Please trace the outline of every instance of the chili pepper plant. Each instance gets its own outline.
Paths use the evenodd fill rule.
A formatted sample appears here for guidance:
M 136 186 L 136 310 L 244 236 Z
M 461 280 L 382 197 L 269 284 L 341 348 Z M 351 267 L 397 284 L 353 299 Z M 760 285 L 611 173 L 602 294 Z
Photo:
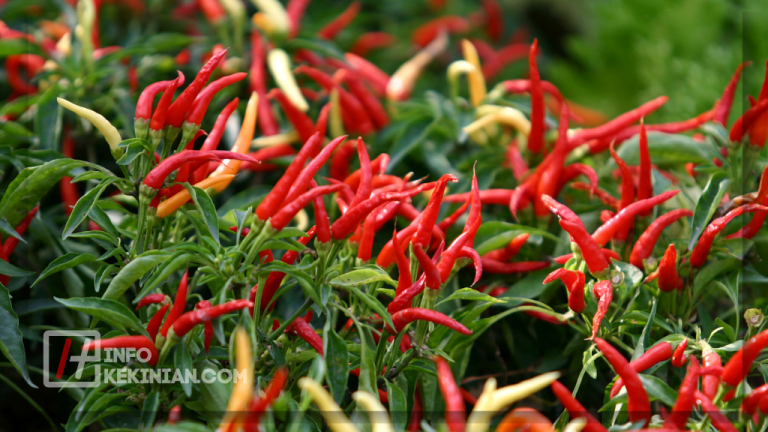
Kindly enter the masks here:
M 663 123 L 653 121 L 656 109 L 679 102 L 660 94 L 628 112 L 606 118 L 569 100 L 540 68 L 548 46 L 510 23 L 496 0 L 456 5 L 437 0 L 403 7 L 421 12 L 407 35 L 379 31 L 361 20 L 373 2 L 352 2 L 329 17 L 318 1 L 210 0 L 172 5 L 173 23 L 150 19 L 146 35 L 122 45 L 101 45 L 120 38 L 99 21 L 110 8 L 92 0 L 53 5 L 27 29 L 0 24 L 7 80 L 13 91 L 0 112 L 3 126 L 0 272 L 2 381 L 37 411 L 51 430 L 264 431 L 481 431 L 764 430 L 768 424 L 768 390 L 762 352 L 768 343 L 763 317 L 768 204 L 768 75 L 761 61 L 734 64 L 732 80 L 720 83 L 709 110 L 692 118 Z M 97 330 L 99 339 L 68 338 L 58 370 L 41 368 L 40 344 L 45 330 Z M 741 76 L 750 74 L 766 80 L 744 111 L 731 113 Z M 71 411 L 62 415 L 39 400 L 43 381 L 66 389 L 57 396 Z M 130 0 L 119 5 L 141 16 L 167 6 Z M 69 352 L 102 355 L 73 369 L 66 361 Z M 110 357 L 117 350 L 136 350 L 137 358 Z M 397 56 L 373 55 L 400 46 Z

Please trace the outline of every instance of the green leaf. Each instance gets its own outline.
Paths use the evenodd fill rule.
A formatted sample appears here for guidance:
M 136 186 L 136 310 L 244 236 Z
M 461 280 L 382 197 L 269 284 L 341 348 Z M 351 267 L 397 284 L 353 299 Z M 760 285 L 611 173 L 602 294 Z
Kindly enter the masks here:
M 0 219 L 6 219 L 11 226 L 17 226 L 21 221 L 37 204 L 44 195 L 64 176 L 71 170 L 85 165 L 85 162 L 63 158 L 51 161 L 37 167 L 25 168 L 11 183 L 6 190 L 0 203 Z
M 401 431 L 405 430 L 407 415 L 407 403 L 404 391 L 399 387 L 388 380 L 386 382 L 387 390 L 387 394 L 389 402 L 389 409 L 392 422 L 395 431 Z
M 655 376 L 643 374 L 638 374 L 643 384 L 643 386 L 646 390 L 649 396 L 660 401 L 669 407 L 673 407 L 678 396 L 676 391 L 674 390 L 661 379 Z
M 177 344 L 174 355 L 174 367 L 181 372 L 183 376 L 187 376 L 187 371 L 193 371 L 192 359 L 187 346 L 186 343 L 182 343 L 178 345 Z M 181 385 L 188 398 L 192 395 L 192 382 L 188 380 L 182 380 Z
M 730 184 L 730 180 L 725 172 L 716 172 L 709 180 L 697 203 L 691 223 L 691 238 L 688 245 L 688 249 L 692 250 L 703 231 L 714 214 Z
M 648 320 L 639 338 L 631 359 L 631 361 L 637 360 L 638 358 L 642 356 L 645 351 L 645 347 L 650 344 L 650 335 L 654 317 L 655 318 L 657 307 L 657 302 L 655 297 L 650 301 L 652 302 L 651 309 Z
M 205 380 L 201 381 L 199 388 L 203 410 L 199 413 L 208 419 L 208 423 L 218 425 L 226 411 L 227 405 L 231 391 L 229 387 L 219 380 Z M 209 369 L 218 374 L 219 369 L 216 365 L 208 360 L 202 360 L 195 364 L 198 371 L 198 376 L 204 376 L 205 370 Z
M 395 328 L 390 315 L 386 308 L 374 297 L 369 294 L 363 292 L 356 288 L 348 285 L 345 289 L 356 296 L 368 306 L 372 309 L 384 319 L 387 325 L 388 325 L 393 329 Z
M 333 396 L 335 401 L 340 404 L 346 392 L 349 372 L 349 366 L 348 351 L 345 340 L 339 336 L 332 327 L 329 327 L 327 332 L 325 332 L 325 344 L 326 380 L 330 388 L 330 391 Z
M 175 272 L 187 266 L 190 261 L 192 261 L 195 256 L 192 254 L 183 253 L 179 252 L 168 258 L 149 280 L 145 283 L 143 288 L 133 301 L 134 304 L 138 303 L 139 301 L 155 288 L 163 282 Z
M 557 242 L 561 242 L 560 238 L 544 230 L 507 222 L 491 221 L 482 224 L 478 230 L 475 243 L 479 245 L 475 249 L 481 255 L 505 246 L 516 236 L 525 233 L 533 235 L 539 235 Z
M 34 274 L 34 272 L 23 270 L 15 266 L 4 260 L 0 259 L 0 275 L 4 275 L 12 277 L 25 277 Z
M 63 230 L 62 239 L 65 239 L 70 236 L 85 219 L 91 211 L 97 201 L 106 188 L 118 179 L 115 177 L 108 177 L 102 181 L 99 185 L 93 188 L 80 198 L 73 208 L 68 220 Z
M 453 293 L 448 297 L 438 303 L 436 307 L 446 302 L 458 299 L 460 300 L 475 301 L 482 301 L 494 303 L 505 303 L 506 301 L 495 298 L 487 294 L 478 291 L 471 288 L 463 288 Z
M 122 330 L 129 328 L 149 337 L 149 335 L 143 325 L 131 310 L 123 304 L 115 300 L 92 297 L 63 299 L 54 297 L 55 300 L 70 308 L 103 320 Z
M 654 164 L 659 166 L 680 165 L 689 162 L 700 164 L 710 162 L 709 154 L 704 146 L 690 137 L 685 135 L 675 134 L 669 134 L 651 131 L 647 133 L 649 153 Z M 639 135 L 635 136 L 625 141 L 620 147 L 617 152 L 622 159 L 629 165 L 639 165 Z
M 12 38 L 5 38 L 0 41 L 0 58 L 4 58 L 12 55 L 25 54 L 45 55 L 37 44 L 31 43 L 27 40 L 22 38 L 10 39 Z
M 148 394 L 144 400 L 140 414 L 139 423 L 140 428 L 145 429 L 151 428 L 155 421 L 160 403 L 160 394 L 158 390 L 154 390 Z
M 23 337 L 19 327 L 19 319 L 13 309 L 9 291 L 3 284 L 0 284 L 0 350 L 29 385 L 33 388 L 38 388 L 30 379 L 27 368 L 25 349 L 23 343 Z
M 57 86 L 52 86 L 44 92 L 35 105 L 37 110 L 35 114 L 35 120 L 34 124 L 35 134 L 39 142 L 40 147 L 46 149 L 56 149 L 59 141 L 59 137 L 62 127 L 61 127 L 63 108 L 57 103 L 58 90 Z
M 91 262 L 97 260 L 94 255 L 87 253 L 83 254 L 75 253 L 67 253 L 51 262 L 35 281 L 32 286 L 36 285 L 40 281 L 54 273 L 67 269 L 75 267 L 81 264 Z
M 145 255 L 137 258 L 121 269 L 117 275 L 113 278 L 104 294 L 101 298 L 108 299 L 117 299 L 135 282 L 141 278 L 145 274 L 168 257 L 168 253 L 154 253 L 151 255 Z
M 345 287 L 356 287 L 362 285 L 383 281 L 394 287 L 397 287 L 397 282 L 392 279 L 387 273 L 380 269 L 377 270 L 369 268 L 365 268 L 352 271 L 339 276 L 331 280 L 329 283 L 334 286 Z
M 210 196 L 201 189 L 193 186 L 188 183 L 184 183 L 184 187 L 188 190 L 198 210 L 205 220 L 209 232 L 216 242 L 219 243 L 218 216 L 216 212 L 216 209 Z
M 26 242 L 21 235 L 17 233 L 15 229 L 4 219 L 0 219 L 0 230 L 7 235 L 6 239 L 10 237 L 13 237 L 22 242 L 26 244 Z

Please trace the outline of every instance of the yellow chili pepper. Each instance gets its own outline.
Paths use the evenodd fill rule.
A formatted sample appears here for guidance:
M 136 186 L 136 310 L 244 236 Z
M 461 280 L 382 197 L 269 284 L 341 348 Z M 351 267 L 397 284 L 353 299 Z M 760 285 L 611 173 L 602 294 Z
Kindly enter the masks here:
M 157 208 L 157 217 L 162 218 L 166 217 L 174 212 L 188 201 L 191 197 L 188 191 L 184 189 L 159 204 Z M 215 188 L 219 185 L 224 184 L 229 184 L 235 175 L 231 174 L 224 174 L 216 177 L 210 177 L 201 181 L 194 185 L 194 186 L 204 190 L 210 188 Z
M 339 406 L 336 403 L 333 398 L 321 385 L 311 378 L 305 377 L 298 380 L 298 386 L 312 397 L 314 401 L 332 432 L 360 432 L 346 416 Z
M 511 126 L 527 137 L 530 132 L 530 122 L 520 111 L 510 107 L 503 107 L 497 111 L 485 115 L 469 125 L 466 126 L 462 129 L 469 134 L 484 127 L 491 124 L 500 123 Z
M 563 430 L 563 432 L 580 432 L 586 426 L 587 422 L 586 417 L 580 417 L 570 421 Z
M 238 328 L 236 335 L 236 366 L 239 373 L 239 378 L 235 383 L 228 404 L 225 416 L 218 429 L 222 431 L 231 431 L 235 432 L 241 429 L 241 424 L 253 396 L 254 388 L 254 374 L 253 367 L 252 348 L 248 334 L 243 328 Z
M 354 400 L 366 410 L 371 421 L 372 428 L 372 432 L 395 432 L 389 414 L 385 408 L 381 403 L 378 396 L 375 396 L 370 393 L 362 391 L 357 391 L 352 396 Z
M 261 28 L 270 39 L 281 39 L 286 37 L 290 29 L 290 21 L 287 12 L 281 3 L 276 0 L 251 0 L 254 5 L 261 11 L 253 16 L 254 24 Z
M 231 151 L 238 153 L 245 154 L 249 151 L 254 134 L 256 125 L 258 108 L 258 94 L 253 92 L 247 104 L 243 122 L 238 137 L 233 146 Z M 236 174 L 239 170 L 242 161 L 236 160 L 224 160 L 220 165 L 208 178 L 218 177 L 224 175 Z M 231 182 L 231 178 L 226 183 L 219 183 L 215 186 L 215 190 L 219 192 L 223 191 Z
M 550 372 L 522 382 L 499 389 L 495 389 L 496 386 L 495 379 L 490 387 L 487 380 L 485 388 L 468 419 L 466 432 L 485 432 L 489 427 L 491 419 L 496 412 L 509 405 L 533 394 L 542 389 L 547 387 L 560 376 L 560 372 Z
M 412 58 L 401 65 L 392 75 L 386 87 L 386 92 L 388 99 L 395 101 L 401 101 L 408 98 L 418 77 L 426 66 L 438 55 L 448 47 L 448 34 L 444 31 Z
M 122 150 L 117 146 L 123 141 L 117 129 L 102 115 L 94 111 L 77 105 L 63 98 L 57 98 L 58 103 L 93 124 L 103 135 L 110 146 L 113 156 L 118 157 L 122 155 Z
M 303 96 L 299 88 L 294 76 L 290 58 L 284 50 L 275 48 L 268 53 L 267 60 L 269 69 L 277 84 L 292 104 L 301 111 L 305 112 L 309 109 L 309 105 Z
M 447 77 L 452 97 L 458 97 L 459 91 L 459 79 L 461 75 L 469 75 L 477 70 L 476 66 L 465 60 L 457 60 L 450 64 L 447 70 Z
M 470 96 L 473 106 L 479 106 L 485 98 L 487 93 L 486 84 L 482 71 L 478 54 L 476 49 L 471 42 L 465 39 L 466 40 L 462 40 L 462 49 L 465 60 L 474 66 L 474 71 L 470 72 L 468 76 L 470 91 Z
M 257 138 L 253 139 L 251 143 L 251 147 L 262 148 L 268 147 L 295 142 L 299 140 L 299 136 L 297 130 L 290 130 L 290 131 L 273 135 L 268 136 L 264 136 Z
M 331 107 L 329 117 L 329 127 L 331 136 L 343 136 L 345 134 L 341 112 L 339 90 L 335 88 L 330 92 L 330 99 Z

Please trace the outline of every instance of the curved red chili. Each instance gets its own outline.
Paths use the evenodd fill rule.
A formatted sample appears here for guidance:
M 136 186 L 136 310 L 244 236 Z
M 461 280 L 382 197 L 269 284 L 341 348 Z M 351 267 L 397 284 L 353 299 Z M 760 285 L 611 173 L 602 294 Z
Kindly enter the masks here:
M 564 167 L 560 176 L 560 181 L 559 188 L 562 189 L 565 185 L 568 182 L 580 175 L 586 176 L 589 181 L 589 188 L 587 189 L 590 193 L 590 198 L 597 192 L 598 186 L 598 174 L 591 166 L 580 163 L 573 163 Z
M 620 206 L 619 210 L 623 209 L 635 202 L 635 197 L 634 180 L 631 171 L 628 166 L 617 154 L 613 145 L 610 146 L 610 153 L 615 162 L 619 166 L 621 173 L 621 193 Z M 634 217 L 623 218 L 623 220 L 620 227 L 614 235 L 614 238 L 618 240 L 626 240 L 628 234 L 634 225 Z M 644 212 L 648 212 L 650 210 L 644 210 Z
M 768 384 L 765 384 L 753 389 L 742 401 L 740 406 L 743 411 L 751 415 L 754 415 L 758 406 L 760 402 L 768 392 Z
M 165 124 L 177 128 L 181 127 L 191 105 L 208 81 L 213 72 L 227 53 L 227 48 L 213 55 L 208 61 L 200 70 L 193 81 L 179 96 L 168 109 L 166 120 Z
M 346 139 L 346 136 L 341 136 L 328 143 L 320 152 L 317 156 L 312 159 L 296 178 L 287 194 L 284 197 L 283 204 L 289 203 L 293 201 L 300 195 L 306 192 L 311 180 L 322 167 L 330 157 L 333 152 L 338 146 L 342 142 Z
M 592 333 L 590 339 L 595 339 L 603 319 L 607 313 L 613 298 L 613 286 L 609 280 L 603 280 L 595 283 L 593 290 L 594 294 L 598 299 L 597 311 L 593 317 L 592 326 Z
M 288 371 L 283 367 L 278 367 L 272 379 L 264 390 L 263 396 L 253 398 L 248 409 L 247 417 L 243 424 L 246 428 L 248 432 L 257 432 L 259 424 L 260 418 L 271 404 L 278 398 L 286 383 L 288 378 Z
M 287 204 L 271 218 L 271 225 L 274 230 L 280 231 L 295 217 L 298 212 L 312 202 L 318 197 L 336 192 L 347 186 L 339 183 L 339 185 L 322 186 L 311 189 Z
M 768 111 L 768 99 L 764 99 L 750 108 L 740 117 L 733 124 L 729 132 L 729 137 L 730 141 L 739 143 L 741 142 L 745 133 L 749 132 L 752 125 L 764 112 Z
M 227 159 L 233 159 L 257 163 L 259 162 L 247 155 L 230 151 L 216 150 L 204 151 L 184 150 L 165 159 L 148 173 L 143 182 L 143 186 L 158 190 L 169 175 L 178 168 L 187 163 L 203 161 L 213 161 Z
M 341 31 L 347 27 L 358 14 L 362 5 L 358 0 L 352 3 L 338 16 L 334 20 L 327 24 L 317 32 L 318 36 L 325 39 L 332 39 Z
M 538 53 L 538 42 L 536 38 L 530 47 L 529 58 L 529 72 L 531 84 L 531 112 L 530 116 L 531 120 L 531 129 L 528 138 L 527 149 L 533 153 L 540 153 L 544 147 L 544 135 L 546 130 L 545 119 L 546 112 L 545 111 L 544 94 L 542 89 L 540 76 L 536 60 Z
M 653 196 L 653 189 L 651 179 L 651 161 L 646 130 L 644 123 L 641 118 L 639 138 L 639 152 L 640 156 L 639 175 L 639 179 L 637 191 L 637 199 L 641 200 L 649 198 Z M 651 211 L 649 210 L 639 214 L 642 216 L 648 215 Z M 624 173 L 624 169 L 622 168 L 622 173 Z
M 305 319 L 298 318 L 286 326 L 285 333 L 294 334 L 307 342 L 322 356 L 324 356 L 323 344 L 323 340 L 314 330 Z
M 635 369 L 631 367 L 628 361 L 616 349 L 603 339 L 599 338 L 594 338 L 595 343 L 606 359 L 613 367 L 617 374 L 624 380 L 628 396 L 628 415 L 631 422 L 650 422 L 651 415 L 650 402 L 646 390 Z
M 394 333 L 398 333 L 404 329 L 407 325 L 417 320 L 428 321 L 438 325 L 442 325 L 465 335 L 469 335 L 473 333 L 472 331 L 454 319 L 440 312 L 423 308 L 410 308 L 399 311 L 391 316 L 395 329 Z
M 620 260 L 621 258 L 618 252 L 608 249 L 601 249 L 602 254 L 609 262 L 612 260 Z M 553 258 L 553 260 L 555 263 L 563 265 L 567 263 L 567 261 L 571 259 L 574 255 L 572 252 L 568 254 Z
M 409 282 L 410 286 L 397 293 L 395 299 L 389 304 L 387 309 L 390 315 L 405 309 L 411 308 L 413 299 L 425 290 L 426 275 L 422 274 L 417 281 L 412 283 Z
M 39 205 L 28 212 L 26 216 L 22 220 L 15 228 L 16 233 L 20 236 L 23 236 L 37 213 L 39 209 Z M 3 252 L 6 257 L 10 257 L 20 241 L 15 237 L 8 237 L 2 246 Z
M 373 32 L 368 32 L 361 35 L 356 39 L 351 48 L 350 52 L 363 57 L 372 49 L 389 47 L 397 41 L 396 37 L 388 33 L 379 31 L 375 31 Z
M 633 219 L 638 214 L 654 207 L 666 201 L 679 193 L 679 190 L 668 191 L 648 199 L 637 201 L 618 212 L 616 216 L 599 227 L 592 235 L 593 239 L 601 246 L 606 245 L 625 224 L 629 220 Z
M 184 275 L 180 281 L 172 308 L 160 331 L 160 334 L 165 337 L 176 320 L 183 315 L 185 309 L 188 289 L 188 272 L 185 271 Z
M 637 108 L 627 112 L 598 127 L 576 131 L 570 138 L 569 142 L 572 149 L 591 140 L 615 135 L 623 129 L 633 124 L 657 109 L 667 102 L 668 96 L 662 96 L 646 103 Z
M 720 432 L 737 432 L 738 430 L 725 414 L 722 413 L 714 404 L 709 397 L 696 389 L 695 393 L 695 397 L 702 409 L 703 413 L 709 416 L 712 426 Z
M 360 183 L 355 193 L 354 199 L 349 203 L 350 207 L 354 207 L 361 202 L 370 198 L 373 187 L 372 182 L 373 174 L 371 166 L 371 161 L 365 144 L 361 137 L 357 137 L 357 151 L 361 167 L 360 169 L 361 175 Z
M 211 344 L 214 331 L 213 328 L 213 323 L 210 321 L 206 321 L 204 324 L 204 348 L 206 353 L 209 353 L 209 349 Z M 204 309 L 211 308 L 212 304 L 208 300 L 204 300 L 196 303 L 195 309 Z
M 159 134 L 167 122 L 167 114 L 172 103 L 174 94 L 177 88 L 184 84 L 185 78 L 183 74 L 178 70 L 178 77 L 166 88 L 157 105 L 151 118 L 150 124 L 149 126 L 151 131 L 155 131 L 155 134 Z M 160 136 L 152 136 L 153 140 L 159 141 Z
M 430 257 L 426 253 L 420 245 L 414 245 L 413 252 L 426 276 L 426 286 L 434 290 L 439 290 L 441 287 L 441 279 L 437 268 Z
M 155 97 L 160 93 L 165 91 L 175 80 L 168 80 L 166 81 L 160 81 L 149 85 L 143 90 L 138 99 L 135 112 L 135 119 L 140 119 L 147 121 L 151 119 L 153 105 Z
M 594 275 L 604 272 L 609 266 L 608 260 L 604 256 L 600 246 L 586 231 L 583 226 L 568 220 L 562 219 L 558 222 L 562 228 L 570 234 L 572 241 L 576 243 L 581 250 L 582 256 L 585 261 L 590 272 Z
M 331 159 L 330 166 L 330 177 L 336 180 L 343 181 L 348 176 L 349 166 L 353 156 L 354 156 L 356 149 L 355 143 L 350 140 L 341 145 L 334 153 Z
M 547 261 L 532 261 L 510 262 L 502 262 L 486 257 L 482 257 L 481 260 L 484 271 L 496 274 L 512 274 L 536 271 L 549 267 L 550 263 Z
M 737 208 L 729 212 L 725 215 L 712 221 L 705 229 L 699 238 L 691 253 L 690 260 L 691 265 L 695 268 L 700 267 L 705 263 L 709 254 L 715 238 L 726 226 L 730 221 L 744 213 L 751 212 L 759 212 L 763 213 L 768 212 L 768 208 L 758 204 L 749 204 Z
M 641 356 L 628 364 L 637 372 L 641 372 L 669 359 L 673 356 L 673 350 L 671 344 L 668 342 L 662 342 L 645 351 L 646 352 Z M 619 377 L 612 388 L 609 397 L 614 398 L 624 386 L 623 378 Z
M 548 275 L 542 282 L 546 284 L 558 279 L 564 283 L 569 293 L 568 300 L 569 308 L 577 313 L 581 313 L 586 308 L 585 299 L 585 293 L 584 289 L 585 285 L 585 274 L 579 271 L 573 271 L 563 268 L 559 268 Z
M 184 122 L 199 126 L 213 97 L 222 89 L 230 85 L 240 81 L 246 77 L 247 73 L 239 72 L 223 77 L 213 82 L 207 86 L 199 93 L 190 106 L 189 111 Z
M 678 275 L 676 262 L 677 254 L 674 244 L 670 244 L 667 249 L 659 264 L 658 270 L 658 285 L 661 290 L 665 292 L 669 292 L 683 287 L 684 282 Z
M 234 300 L 226 303 L 208 308 L 198 309 L 185 313 L 174 322 L 173 327 L 173 331 L 176 336 L 180 338 L 187 334 L 192 329 L 199 324 L 207 322 L 226 314 L 232 312 L 242 309 L 248 308 L 253 306 L 253 302 L 246 300 Z
M 508 261 L 515 257 L 519 251 L 527 242 L 530 236 L 527 232 L 516 236 L 504 247 L 490 252 L 483 256 L 489 258 L 499 261 Z
M 768 345 L 768 329 L 749 339 L 740 350 L 736 352 L 726 364 L 724 370 L 722 377 L 723 381 L 730 386 L 735 387 L 744 380 L 761 351 Z
M 140 300 L 135 309 L 138 310 L 141 308 L 150 304 L 157 304 L 161 303 L 166 300 L 167 296 L 161 293 L 157 293 L 155 294 L 151 294 L 144 297 Z
M 455 380 L 449 364 L 441 356 L 437 355 L 432 358 L 436 367 L 438 384 L 445 403 L 445 422 L 450 432 L 464 432 L 466 422 L 466 418 L 464 400 L 461 392 Z
M 688 359 L 688 356 L 685 355 L 685 351 L 687 347 L 688 343 L 688 339 L 687 337 L 681 341 L 677 346 L 674 351 L 672 358 L 671 363 L 673 367 L 680 367 L 684 366 Z
M 560 401 L 568 412 L 573 418 L 585 418 L 587 422 L 583 429 L 586 432 L 606 432 L 608 431 L 598 420 L 594 418 L 584 406 L 576 400 L 572 393 L 562 384 L 558 381 L 552 381 L 551 388 L 554 394 Z
M 507 158 L 508 163 L 513 175 L 518 182 L 520 182 L 529 170 L 528 164 L 526 162 L 521 153 L 516 140 L 512 140 L 508 145 Z M 504 204 L 508 203 L 508 198 Z
M 641 270 L 644 269 L 644 261 L 650 257 L 657 242 L 663 230 L 670 225 L 683 217 L 688 217 L 693 216 L 693 211 L 686 209 L 675 209 L 659 217 L 650 224 L 637 240 L 630 255 L 630 263 Z
M 550 196 L 545 194 L 541 196 L 540 200 L 549 210 L 560 218 L 574 223 L 584 228 L 583 223 L 579 217 L 569 208 L 563 204 L 560 203 Z
M 352 67 L 358 76 L 369 84 L 376 94 L 382 96 L 386 94 L 386 88 L 390 78 L 391 77 L 372 63 L 360 56 L 350 53 L 345 53 L 345 59 Z
M 162 306 L 153 316 L 149 322 L 146 329 L 149 334 L 151 339 L 154 340 L 159 330 L 163 320 L 171 304 L 169 303 Z
M 736 90 L 740 77 L 743 68 L 752 62 L 742 62 L 736 69 L 731 79 L 725 88 L 719 101 L 715 107 L 713 121 L 720 124 L 724 127 L 727 127 L 728 119 L 732 106 Z
M 149 351 L 150 356 L 145 362 L 150 366 L 155 366 L 159 358 L 158 350 L 154 342 L 145 336 L 138 335 L 136 336 L 120 336 L 106 339 L 102 339 L 91 341 L 83 345 L 83 351 L 99 350 L 104 349 L 129 348 L 137 350 L 137 356 L 140 361 L 145 361 L 143 351 L 145 349 Z
M 695 392 L 698 388 L 699 374 L 699 363 L 695 356 L 690 356 L 690 362 L 685 376 L 678 392 L 678 397 L 664 424 L 665 428 L 672 428 L 680 430 L 685 429 L 686 424 L 690 416 L 695 403 Z

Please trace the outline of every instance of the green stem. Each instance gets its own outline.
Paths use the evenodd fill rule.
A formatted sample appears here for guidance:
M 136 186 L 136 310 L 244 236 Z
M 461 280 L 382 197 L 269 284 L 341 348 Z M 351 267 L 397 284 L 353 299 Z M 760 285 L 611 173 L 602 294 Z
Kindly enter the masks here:
M 302 305 L 289 319 L 285 321 L 274 331 L 267 337 L 267 340 L 270 341 L 274 340 L 282 334 L 283 334 L 288 325 L 298 318 L 306 313 L 313 303 L 311 299 L 307 299 Z

